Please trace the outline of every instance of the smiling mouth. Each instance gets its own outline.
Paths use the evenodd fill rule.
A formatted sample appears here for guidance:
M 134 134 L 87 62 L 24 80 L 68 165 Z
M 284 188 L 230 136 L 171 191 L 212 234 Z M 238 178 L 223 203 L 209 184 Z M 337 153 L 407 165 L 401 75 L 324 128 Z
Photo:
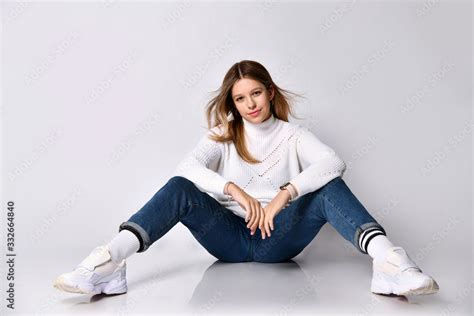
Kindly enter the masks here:
M 254 114 L 260 111 L 260 109 L 257 110 L 253 112 L 247 113 L 250 115 Z

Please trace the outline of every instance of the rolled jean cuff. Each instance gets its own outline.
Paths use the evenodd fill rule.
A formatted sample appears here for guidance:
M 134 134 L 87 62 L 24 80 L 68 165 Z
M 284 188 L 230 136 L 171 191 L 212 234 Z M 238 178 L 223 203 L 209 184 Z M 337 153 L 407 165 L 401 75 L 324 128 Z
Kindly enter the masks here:
M 124 229 L 126 229 L 130 231 L 136 235 L 140 242 L 140 247 L 138 251 L 136 252 L 143 252 L 148 249 L 151 243 L 150 242 L 150 238 L 148 234 L 141 226 L 136 223 L 129 221 L 127 221 L 120 224 L 119 228 L 119 232 Z
M 365 251 L 361 248 L 359 243 L 361 235 L 363 232 L 369 229 L 377 228 L 384 234 L 382 235 L 386 235 L 386 231 L 385 230 L 379 223 L 375 222 L 369 222 L 361 225 L 356 229 L 353 241 L 353 243 L 356 247 L 361 253 L 367 254 L 367 251 Z

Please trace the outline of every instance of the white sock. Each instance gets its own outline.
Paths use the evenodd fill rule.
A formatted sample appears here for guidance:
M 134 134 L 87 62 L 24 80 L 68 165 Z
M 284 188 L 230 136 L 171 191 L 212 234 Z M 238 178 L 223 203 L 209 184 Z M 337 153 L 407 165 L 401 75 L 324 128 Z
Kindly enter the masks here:
M 377 261 L 383 261 L 385 258 L 385 254 L 386 250 L 390 248 L 396 246 L 384 235 L 377 235 L 371 239 L 367 246 L 367 251 L 370 256 Z
M 139 250 L 140 244 L 139 239 L 135 235 L 135 234 L 130 231 L 126 229 L 122 229 L 107 245 L 112 259 L 115 263 L 120 263 L 124 259 L 130 256 L 135 253 Z

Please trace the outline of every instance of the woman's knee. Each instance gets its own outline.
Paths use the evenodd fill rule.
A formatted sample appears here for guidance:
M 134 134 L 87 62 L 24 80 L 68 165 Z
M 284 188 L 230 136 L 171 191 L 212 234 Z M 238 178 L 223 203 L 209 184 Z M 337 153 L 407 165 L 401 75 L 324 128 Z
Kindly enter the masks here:
M 168 185 L 170 184 L 178 188 L 184 189 L 188 189 L 191 187 L 195 186 L 193 182 L 186 178 L 182 176 L 172 176 L 168 181 L 166 185 Z
M 329 181 L 322 187 L 321 187 L 319 191 L 324 192 L 325 192 L 339 188 L 342 186 L 347 186 L 341 176 L 339 176 Z
M 166 196 L 174 201 L 178 202 L 177 206 L 181 209 L 187 208 L 191 201 L 196 200 L 200 198 L 202 192 L 197 188 L 193 182 L 186 178 L 181 176 L 172 176 L 161 190 L 166 190 Z M 199 204 L 197 203 L 191 203 L 194 204 Z

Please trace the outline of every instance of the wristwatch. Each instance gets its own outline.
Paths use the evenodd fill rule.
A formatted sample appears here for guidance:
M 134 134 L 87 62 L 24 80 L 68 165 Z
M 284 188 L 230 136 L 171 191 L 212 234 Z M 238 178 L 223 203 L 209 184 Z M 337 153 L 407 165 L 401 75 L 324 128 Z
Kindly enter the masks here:
M 295 195 L 297 195 L 293 185 L 289 182 L 286 183 L 280 186 L 280 190 L 288 190 L 290 194 L 292 200 L 293 199 L 297 196 Z

